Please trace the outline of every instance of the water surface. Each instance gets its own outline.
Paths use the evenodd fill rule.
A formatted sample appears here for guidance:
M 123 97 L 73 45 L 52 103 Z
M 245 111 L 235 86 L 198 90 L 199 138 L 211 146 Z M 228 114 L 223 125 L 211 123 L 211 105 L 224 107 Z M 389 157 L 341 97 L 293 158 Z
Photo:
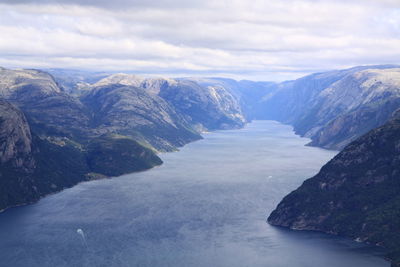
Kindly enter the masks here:
M 212 266 L 241 267 L 246 266 L 297 267 L 381 267 L 390 265 L 382 257 L 382 251 L 345 239 L 319 233 L 290 231 L 270 226 L 266 222 L 266 218 L 283 196 L 298 187 L 302 181 L 316 173 L 322 165 L 334 156 L 335 152 L 304 146 L 309 140 L 294 135 L 291 127 L 269 121 L 257 121 L 240 130 L 220 131 L 205 135 L 205 139 L 185 146 L 180 152 L 162 154 L 163 165 L 148 171 L 114 178 L 84 183 L 45 198 L 36 204 L 12 209 L 0 214 L 0 266 L 108 266 Z

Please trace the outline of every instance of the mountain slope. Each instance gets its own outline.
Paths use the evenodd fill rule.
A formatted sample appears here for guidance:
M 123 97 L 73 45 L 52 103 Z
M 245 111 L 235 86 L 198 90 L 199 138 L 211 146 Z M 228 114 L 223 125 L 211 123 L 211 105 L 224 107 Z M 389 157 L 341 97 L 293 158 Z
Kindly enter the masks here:
M 159 95 L 174 106 L 178 111 L 188 116 L 191 123 L 199 128 L 203 128 L 207 130 L 226 129 L 233 129 L 243 127 L 246 121 L 243 115 L 240 104 L 232 94 L 222 86 L 202 86 L 195 82 L 187 80 L 181 80 L 164 87 L 160 90 Z
M 214 78 L 186 78 L 181 80 L 187 80 L 195 82 L 204 87 L 222 87 L 226 91 L 230 93 L 240 105 L 242 115 L 248 120 L 251 120 L 257 118 L 257 115 L 260 103 L 261 103 L 264 96 L 271 93 L 276 91 L 277 84 L 273 82 L 258 82 L 246 80 L 237 81 L 232 79 L 224 78 L 212 77 Z
M 395 118 L 381 127 L 373 130 L 350 144 L 341 152 L 323 167 L 317 175 L 307 180 L 297 189 L 284 198 L 267 219 L 270 224 L 298 230 L 312 230 L 352 237 L 354 239 L 384 246 L 389 249 L 389 257 L 393 259 L 395 264 L 400 265 L 400 123 L 400 113 Z
M 27 118 L 32 129 L 39 135 L 50 135 L 81 139 L 88 135 L 90 131 L 89 127 L 90 117 L 87 110 L 79 100 L 69 95 L 61 90 L 51 75 L 37 70 L 16 70 L 0 69 L 0 97 L 9 101 L 17 106 L 23 111 Z
M 372 129 L 382 125 L 390 118 L 390 114 L 400 106 L 400 67 L 383 65 L 381 66 L 371 66 L 357 67 L 345 70 L 313 74 L 294 81 L 284 82 L 277 85 L 277 89 L 264 97 L 263 104 L 259 106 L 257 118 L 273 119 L 293 125 L 296 133 L 312 139 L 311 145 L 332 149 L 341 149 L 348 143 Z
M 82 102 L 92 110 L 93 114 L 93 126 L 99 134 L 114 133 L 130 136 L 159 150 L 163 150 L 170 151 L 189 142 L 200 139 L 202 137 L 194 131 L 182 115 L 178 113 L 165 101 L 156 95 L 150 94 L 144 89 L 133 86 L 118 84 L 108 84 L 102 85 L 94 87 L 89 93 L 82 97 Z
M 117 84 L 142 88 L 151 95 L 160 97 L 173 107 L 178 114 L 181 114 L 190 125 L 199 131 L 208 130 L 227 129 L 231 129 L 243 127 L 246 121 L 242 108 L 237 97 L 228 89 L 220 85 L 214 84 L 201 84 L 194 80 L 188 79 L 144 78 L 136 75 L 119 73 L 109 76 L 92 85 L 95 87 Z

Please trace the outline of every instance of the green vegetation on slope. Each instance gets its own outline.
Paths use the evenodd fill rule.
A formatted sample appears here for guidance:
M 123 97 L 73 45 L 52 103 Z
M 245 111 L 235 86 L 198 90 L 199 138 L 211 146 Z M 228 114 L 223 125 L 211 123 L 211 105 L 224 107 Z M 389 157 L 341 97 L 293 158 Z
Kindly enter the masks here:
M 318 174 L 312 178 L 305 181 L 302 186 L 285 197 L 267 220 L 272 224 L 299 230 L 314 230 L 346 236 L 359 240 L 386 247 L 389 251 L 388 257 L 394 260 L 394 264 L 400 264 L 400 119 L 394 119 L 385 125 L 370 132 L 352 143 L 322 168 Z
M 151 149 L 144 147 L 134 140 L 133 139 L 118 135 L 106 135 L 92 140 L 88 146 L 88 164 L 92 172 L 99 173 L 109 176 L 114 175 L 120 175 L 131 172 L 144 170 L 162 164 L 161 160 Z
M 71 187 L 82 181 L 112 176 L 117 176 L 128 173 L 145 170 L 153 167 L 162 164 L 161 159 L 150 149 L 143 146 L 131 139 L 121 136 L 113 136 L 109 135 L 100 137 L 92 140 L 85 150 L 82 146 L 65 138 L 56 142 L 54 140 L 42 139 L 37 136 L 33 136 L 33 158 L 35 163 L 31 170 L 23 171 L 9 163 L 1 164 L 0 179 L 0 210 L 13 206 L 35 202 L 42 196 Z

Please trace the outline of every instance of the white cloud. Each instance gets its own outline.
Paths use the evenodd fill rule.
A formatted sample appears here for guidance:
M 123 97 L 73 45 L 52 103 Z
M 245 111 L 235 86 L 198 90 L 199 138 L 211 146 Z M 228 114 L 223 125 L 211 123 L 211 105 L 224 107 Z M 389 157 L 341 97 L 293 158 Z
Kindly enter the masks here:
M 228 0 L 181 1 L 177 0 L 151 1 L 128 1 L 124 0 L 112 1 L 28 1 L 0 1 L 0 55 L 0 65 L 8 67 L 54 67 L 104 70 L 135 71 L 142 73 L 160 73 L 172 76 L 181 75 L 223 75 L 231 77 L 264 80 L 279 80 L 297 77 L 309 72 L 365 64 L 400 63 L 400 6 L 397 0 L 340 1 L 316 0 L 260 1 Z

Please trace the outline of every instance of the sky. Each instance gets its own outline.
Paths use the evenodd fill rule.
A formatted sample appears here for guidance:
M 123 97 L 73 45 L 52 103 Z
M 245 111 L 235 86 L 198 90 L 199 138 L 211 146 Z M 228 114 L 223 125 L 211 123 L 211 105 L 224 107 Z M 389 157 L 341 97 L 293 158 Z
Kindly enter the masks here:
M 297 78 L 313 72 L 345 68 L 360 65 L 400 63 L 400 0 L 251 0 L 51 0 L 0 0 L 0 66 L 11 68 L 55 68 L 126 72 L 172 77 L 193 76 L 215 76 L 239 79 L 278 81 Z

